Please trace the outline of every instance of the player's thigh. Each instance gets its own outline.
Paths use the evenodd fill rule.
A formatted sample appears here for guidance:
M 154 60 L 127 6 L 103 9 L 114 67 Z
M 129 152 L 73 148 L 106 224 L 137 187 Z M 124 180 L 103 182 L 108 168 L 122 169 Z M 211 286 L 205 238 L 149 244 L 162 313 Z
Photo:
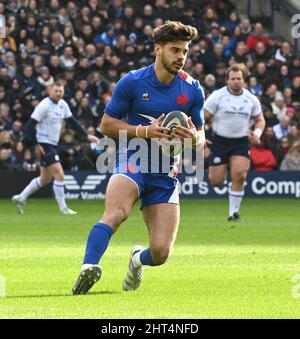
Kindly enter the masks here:
M 230 157 L 229 161 L 231 173 L 232 180 L 235 181 L 244 181 L 246 177 L 248 171 L 250 167 L 250 161 L 248 157 L 238 155 L 234 155 Z
M 148 228 L 150 241 L 150 247 L 152 252 L 164 252 L 168 255 L 175 241 L 178 229 L 180 218 L 180 208 L 178 204 L 172 203 L 162 203 L 158 204 L 148 205 L 142 208 L 142 212 L 144 220 Z
M 113 175 L 110 179 L 106 190 L 105 205 L 105 209 L 101 221 L 110 225 L 115 230 L 119 225 L 122 222 L 129 216 L 135 203 L 138 198 L 139 191 L 136 183 L 131 179 L 124 175 Z
M 64 179 L 64 171 L 62 166 L 60 162 L 56 162 L 46 167 L 46 168 L 55 180 L 59 181 L 63 181 Z
M 220 165 L 210 166 L 208 176 L 209 176 L 209 180 L 213 186 L 218 186 L 222 185 L 225 180 L 227 175 L 228 165 L 226 164 L 222 164 Z

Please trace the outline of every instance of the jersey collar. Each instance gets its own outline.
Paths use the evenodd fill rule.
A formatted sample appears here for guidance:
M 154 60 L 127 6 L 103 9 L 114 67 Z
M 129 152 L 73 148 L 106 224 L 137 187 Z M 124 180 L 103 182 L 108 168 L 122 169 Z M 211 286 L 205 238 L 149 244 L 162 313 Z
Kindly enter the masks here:
M 232 95 L 235 96 L 239 96 L 243 95 L 244 91 L 244 90 L 243 88 L 240 94 L 235 94 L 230 91 L 228 86 L 226 86 L 227 91 Z

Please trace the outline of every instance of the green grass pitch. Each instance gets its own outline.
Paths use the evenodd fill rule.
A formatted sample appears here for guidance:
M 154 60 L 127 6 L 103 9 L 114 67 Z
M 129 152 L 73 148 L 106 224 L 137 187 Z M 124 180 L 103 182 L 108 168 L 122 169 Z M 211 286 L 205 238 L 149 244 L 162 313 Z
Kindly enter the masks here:
M 17 215 L 14 207 L 9 200 L 0 200 L 0 274 L 6 278 L 6 298 L 0 298 L 0 318 L 207 318 L 300 318 L 300 280 L 292 282 L 292 278 L 300 274 L 300 211 L 299 200 L 260 200 L 244 199 L 242 207 L 243 223 L 227 223 L 227 200 L 184 200 L 181 204 L 181 225 L 172 257 L 166 265 L 147 269 L 140 289 L 134 292 L 122 292 L 121 284 L 127 269 L 128 258 L 132 245 L 137 243 L 147 246 L 148 238 L 138 206 L 130 217 L 113 237 L 106 253 L 102 260 L 103 276 L 86 296 L 72 296 L 71 289 L 79 273 L 87 236 L 91 227 L 99 218 L 103 210 L 103 201 L 69 201 L 70 206 L 80 213 L 75 216 L 64 216 L 59 214 L 54 200 L 41 200 L 33 199 L 28 201 L 24 215 Z

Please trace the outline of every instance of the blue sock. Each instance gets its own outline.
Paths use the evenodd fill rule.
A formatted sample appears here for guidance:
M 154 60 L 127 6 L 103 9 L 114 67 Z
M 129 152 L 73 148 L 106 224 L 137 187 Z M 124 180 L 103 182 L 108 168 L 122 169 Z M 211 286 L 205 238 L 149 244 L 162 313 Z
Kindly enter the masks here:
M 153 261 L 150 248 L 149 248 L 145 250 L 140 253 L 140 260 L 143 265 L 156 266 L 156 265 Z
M 90 233 L 88 237 L 86 248 L 83 264 L 98 264 L 106 249 L 108 245 L 113 232 L 112 228 L 108 225 L 100 222 L 95 224 Z

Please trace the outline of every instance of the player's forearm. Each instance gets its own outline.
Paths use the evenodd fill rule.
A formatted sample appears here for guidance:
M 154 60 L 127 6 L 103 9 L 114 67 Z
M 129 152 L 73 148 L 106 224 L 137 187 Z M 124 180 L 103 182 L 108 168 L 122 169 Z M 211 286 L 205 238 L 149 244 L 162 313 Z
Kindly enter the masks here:
M 119 138 L 119 134 L 122 130 L 127 132 L 127 137 L 132 138 L 136 137 L 136 130 L 137 126 L 131 125 L 126 122 L 122 120 L 116 119 L 109 117 L 107 115 L 103 117 L 100 127 L 103 134 L 114 138 Z
M 255 121 L 254 128 L 255 135 L 256 133 L 259 138 L 260 138 L 265 128 L 265 119 L 262 117 L 258 119 Z
M 39 122 L 32 118 L 30 118 L 28 122 L 26 124 L 24 130 L 25 142 L 29 145 L 36 145 L 37 143 L 35 126 Z

